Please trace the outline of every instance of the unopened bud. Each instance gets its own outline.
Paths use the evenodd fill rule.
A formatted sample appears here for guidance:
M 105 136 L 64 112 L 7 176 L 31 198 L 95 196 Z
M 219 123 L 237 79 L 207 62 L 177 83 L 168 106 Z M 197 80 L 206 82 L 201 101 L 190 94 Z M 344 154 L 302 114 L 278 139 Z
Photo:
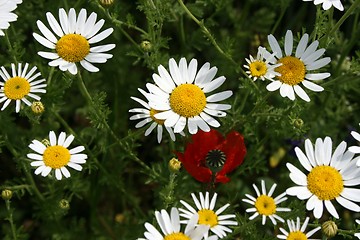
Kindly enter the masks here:
M 68 210 L 70 207 L 70 203 L 65 199 L 61 199 L 59 202 L 59 207 L 64 210 Z
M 12 191 L 8 189 L 5 189 L 3 190 L 1 195 L 4 200 L 10 200 L 12 197 Z
M 119 213 L 115 215 L 115 221 L 118 223 L 123 223 L 125 219 L 125 215 L 121 213 Z
M 109 7 L 114 4 L 115 0 L 99 0 L 100 4 L 104 7 Z
M 173 172 L 177 172 L 179 171 L 181 167 L 181 163 L 178 159 L 174 158 L 172 158 L 169 162 L 169 169 Z
M 152 45 L 150 41 L 145 40 L 141 42 L 140 47 L 146 52 L 150 52 L 152 49 Z
M 304 123 L 302 119 L 298 118 L 293 120 L 293 124 L 295 127 L 300 129 L 303 125 Z
M 31 110 L 36 114 L 40 114 L 44 112 L 45 108 L 43 104 L 44 103 L 38 102 L 40 101 L 37 101 L 33 102 L 31 106 Z
M 330 220 L 325 222 L 324 222 L 321 227 L 324 234 L 329 238 L 333 237 L 337 234 L 338 228 L 335 222 Z

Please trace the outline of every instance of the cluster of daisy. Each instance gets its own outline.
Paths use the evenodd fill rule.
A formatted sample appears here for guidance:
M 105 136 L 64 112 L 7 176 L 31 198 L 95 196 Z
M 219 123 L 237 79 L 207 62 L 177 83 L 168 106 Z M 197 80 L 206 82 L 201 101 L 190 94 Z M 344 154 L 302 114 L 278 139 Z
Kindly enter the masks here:
M 151 223 L 145 223 L 146 232 L 144 234 L 145 238 L 139 238 L 139 240 L 156 240 L 165 239 L 188 240 L 214 240 L 221 239 L 227 236 L 227 233 L 231 233 L 233 231 L 227 226 L 234 226 L 238 224 L 237 221 L 231 220 L 237 217 L 233 214 L 222 214 L 231 204 L 226 204 L 214 211 L 217 198 L 217 193 L 214 193 L 210 201 L 210 195 L 208 191 L 204 194 L 200 192 L 198 199 L 194 193 L 191 194 L 195 207 L 182 200 L 180 201 L 184 208 L 172 208 L 170 214 L 165 211 L 167 210 L 155 211 L 155 215 L 158 225 L 160 226 L 161 232 L 156 229 Z M 183 231 L 181 228 L 181 224 L 187 225 Z
M 199 129 L 205 132 L 209 132 L 211 127 L 219 127 L 220 123 L 213 117 L 226 117 L 226 111 L 230 109 L 232 105 L 217 103 L 228 98 L 233 94 L 231 90 L 210 94 L 224 83 L 226 79 L 224 76 L 214 78 L 218 70 L 216 67 L 210 67 L 210 63 L 206 63 L 198 70 L 198 60 L 192 59 L 188 64 L 186 58 L 181 58 L 178 65 L 172 57 L 169 61 L 169 73 L 162 64 L 158 68 L 158 74 L 154 73 L 152 77 L 155 84 L 149 83 L 146 84 L 147 91 L 139 89 L 147 101 L 134 97 L 131 98 L 141 104 L 145 108 L 137 108 L 131 109 L 128 111 L 135 114 L 129 120 L 135 120 L 142 119 L 135 127 L 137 128 L 151 122 L 151 124 L 144 135 L 149 135 L 156 126 L 158 134 L 157 137 L 159 143 L 161 143 L 163 127 L 167 130 L 172 140 L 175 141 L 175 133 L 179 133 L 183 135 L 183 130 L 187 127 L 189 134 L 196 134 Z
M 329 77 L 331 73 L 318 73 L 318 69 L 319 69 L 327 65 L 332 60 L 328 57 L 320 58 L 325 52 L 324 48 L 317 49 L 320 42 L 315 41 L 308 45 L 309 39 L 309 35 L 305 33 L 301 38 L 294 52 L 293 45 L 294 40 L 292 31 L 288 30 L 285 35 L 284 48 L 283 52 L 276 38 L 272 35 L 268 35 L 268 40 L 272 53 L 268 52 L 266 48 L 259 46 L 256 58 L 255 58 L 250 55 L 250 59 L 246 59 L 247 64 L 243 66 L 247 69 L 246 73 L 255 81 L 259 78 L 263 80 L 267 79 L 271 82 L 266 87 L 268 91 L 273 91 L 280 90 L 280 95 L 295 101 L 295 94 L 305 101 L 309 102 L 310 100 L 308 94 L 301 88 L 304 87 L 315 92 L 320 92 L 324 90 L 324 88 L 315 83 Z M 316 73 L 311 72 L 316 70 Z

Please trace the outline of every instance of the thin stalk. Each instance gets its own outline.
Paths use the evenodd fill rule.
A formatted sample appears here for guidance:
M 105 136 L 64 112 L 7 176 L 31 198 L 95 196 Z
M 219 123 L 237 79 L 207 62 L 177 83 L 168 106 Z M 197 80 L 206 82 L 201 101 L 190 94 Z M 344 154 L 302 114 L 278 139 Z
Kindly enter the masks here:
M 8 32 L 9 31 L 5 30 L 5 39 L 8 46 L 10 52 L 13 58 L 14 62 L 17 66 L 18 62 L 18 59 L 17 61 L 16 54 L 14 52 L 14 48 L 13 48 L 9 38 L 8 36 Z
M 11 228 L 12 235 L 14 240 L 17 240 L 16 228 L 14 223 L 13 220 L 13 215 L 10 204 L 10 200 L 5 200 L 7 212 L 8 212 L 8 216 L 7 220 L 9 221 Z

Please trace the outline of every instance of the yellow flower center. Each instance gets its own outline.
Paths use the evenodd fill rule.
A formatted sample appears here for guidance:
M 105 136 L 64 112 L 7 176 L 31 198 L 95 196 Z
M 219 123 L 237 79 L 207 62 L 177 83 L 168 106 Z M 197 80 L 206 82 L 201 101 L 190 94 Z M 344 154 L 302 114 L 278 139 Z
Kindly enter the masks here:
M 150 118 L 155 122 L 161 125 L 163 125 L 165 121 L 166 120 L 161 120 L 154 117 L 155 114 L 162 112 L 163 111 L 158 111 L 152 108 L 150 108 Z
M 287 56 L 278 60 L 278 63 L 282 63 L 283 64 L 274 70 L 281 74 L 281 76 L 278 76 L 279 80 L 284 83 L 292 86 L 298 84 L 304 80 L 306 69 L 304 63 L 299 59 L 295 57 L 291 56 Z
M 68 34 L 66 35 L 65 35 L 59 39 L 56 45 L 56 51 L 61 58 L 69 62 L 79 62 L 85 58 L 89 53 L 90 51 L 90 47 L 89 43 L 86 38 L 78 34 Z
M 179 232 L 180 233 L 173 233 L 164 237 L 164 240 L 191 240 L 190 238 L 183 233 Z
M 309 191 L 317 196 L 321 200 L 331 200 L 339 196 L 342 191 L 343 191 L 344 187 L 342 176 L 336 169 L 330 166 L 318 166 L 313 168 L 307 176 L 307 182 Z
M 63 147 L 64 146 L 55 145 L 57 146 L 51 146 L 47 147 L 43 154 L 43 160 L 45 165 L 50 167 L 54 169 L 57 169 L 67 165 L 67 164 L 70 160 L 71 156 L 69 151 L 68 149 Z
M 300 231 L 296 231 L 294 232 L 290 232 L 286 239 L 287 240 L 306 240 L 308 239 L 304 233 Z
M 276 206 L 275 202 L 273 198 L 266 195 L 260 195 L 256 200 L 255 204 L 255 208 L 256 208 L 258 213 L 262 215 L 268 216 L 272 215 L 276 213 Z
M 172 92 L 170 96 L 170 106 L 173 111 L 179 115 L 187 118 L 197 116 L 202 112 L 206 105 L 206 97 L 203 91 L 197 85 L 191 84 L 182 84 L 175 88 Z
M 261 61 L 254 61 L 249 64 L 249 70 L 252 76 L 255 77 L 260 77 L 265 75 L 267 71 L 267 67 L 265 62 Z
M 217 225 L 218 225 L 218 217 L 213 210 L 203 209 L 198 211 L 199 217 L 198 224 L 200 224 L 209 225 L 210 227 L 211 228 Z
M 4 85 L 4 93 L 5 95 L 8 99 L 17 100 L 21 99 L 25 96 L 30 92 L 30 85 L 28 81 L 24 78 L 16 76 L 7 80 Z

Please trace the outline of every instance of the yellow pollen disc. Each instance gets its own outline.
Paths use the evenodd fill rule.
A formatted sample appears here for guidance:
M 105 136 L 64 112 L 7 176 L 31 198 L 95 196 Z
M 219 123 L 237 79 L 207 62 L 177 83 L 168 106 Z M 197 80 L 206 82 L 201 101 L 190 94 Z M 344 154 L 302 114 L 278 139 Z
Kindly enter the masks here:
M 306 69 L 304 63 L 299 59 L 295 57 L 291 56 L 287 56 L 280 59 L 279 59 L 277 63 L 282 63 L 282 65 L 274 69 L 276 71 L 282 75 L 277 78 L 282 82 L 291 86 L 296 85 L 303 81 L 305 76 Z
M 197 85 L 191 84 L 182 84 L 175 88 L 172 92 L 170 96 L 170 106 L 173 111 L 181 116 L 188 118 L 192 117 L 197 116 L 202 112 L 206 105 L 206 97 L 203 91 Z
M 344 188 L 343 179 L 341 174 L 334 168 L 330 166 L 318 166 L 313 168 L 307 177 L 308 190 L 315 195 L 321 200 L 332 200 L 340 195 Z
M 68 149 L 63 147 L 64 146 L 55 145 L 57 146 L 51 146 L 47 147 L 43 154 L 43 160 L 45 165 L 50 167 L 53 169 L 57 169 L 67 165 L 70 160 L 71 155 Z
M 198 224 L 200 224 L 209 225 L 210 227 L 211 228 L 217 225 L 218 225 L 218 217 L 213 210 L 203 209 L 198 211 L 199 217 Z
M 254 61 L 249 64 L 249 70 L 251 74 L 251 76 L 256 77 L 258 77 L 265 76 L 265 75 L 267 71 L 267 67 L 265 62 L 261 61 Z
M 11 78 L 5 82 L 4 87 L 4 92 L 5 96 L 9 99 L 16 100 L 22 99 L 25 96 L 30 92 L 30 85 L 28 81 L 24 78 L 20 77 L 15 77 Z
M 162 112 L 163 111 L 158 111 L 152 108 L 150 108 L 150 118 L 155 122 L 161 125 L 163 125 L 165 121 L 166 120 L 161 120 L 154 117 L 155 114 Z
M 60 38 L 56 44 L 56 51 L 61 58 L 69 62 L 79 62 L 85 58 L 89 53 L 90 51 L 90 47 L 89 43 L 86 38 L 81 35 L 77 34 L 67 34 Z
M 290 232 L 286 239 L 287 240 L 306 240 L 308 239 L 304 233 L 300 231 L 296 231 L 294 232 Z
M 276 213 L 276 206 L 275 202 L 273 198 L 266 195 L 260 195 L 256 200 L 255 204 L 255 208 L 256 208 L 258 213 L 262 215 L 268 216 L 272 215 Z
M 173 233 L 164 237 L 164 240 L 192 240 L 189 237 L 184 234 L 180 232 L 178 233 Z

